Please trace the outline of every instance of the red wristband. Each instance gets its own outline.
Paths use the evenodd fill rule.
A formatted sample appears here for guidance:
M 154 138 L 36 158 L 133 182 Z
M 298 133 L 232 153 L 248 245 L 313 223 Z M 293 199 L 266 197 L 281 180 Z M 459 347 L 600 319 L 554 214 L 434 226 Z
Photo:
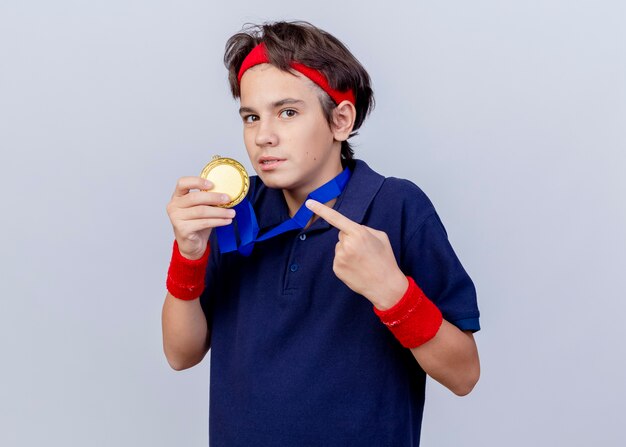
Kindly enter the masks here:
M 205 252 L 201 258 L 196 260 L 190 260 L 181 255 L 178 246 L 176 239 L 173 246 L 173 251 L 167 277 L 166 286 L 171 295 L 179 299 L 186 300 L 192 300 L 197 298 L 201 295 L 205 285 L 204 280 L 211 246 L 207 244 Z
M 395 304 L 392 308 L 385 310 L 380 310 L 374 307 L 374 311 L 381 320 L 390 330 L 402 345 L 407 348 L 415 348 L 425 343 L 434 337 L 438 331 L 441 325 L 443 320 L 441 312 L 431 300 L 427 298 L 423 292 L 411 277 L 407 276 L 409 283 L 407 290 L 399 302 Z

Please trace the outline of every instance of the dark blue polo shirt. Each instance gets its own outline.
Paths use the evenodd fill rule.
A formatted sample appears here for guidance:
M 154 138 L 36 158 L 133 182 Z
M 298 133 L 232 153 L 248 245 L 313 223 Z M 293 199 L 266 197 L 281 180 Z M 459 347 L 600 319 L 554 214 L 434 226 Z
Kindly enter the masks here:
M 289 232 L 257 244 L 249 258 L 235 252 L 220 254 L 213 232 L 211 243 L 213 248 L 207 273 L 207 288 L 200 299 L 211 331 L 210 422 L 210 442 L 212 446 L 419 446 L 426 375 L 408 349 L 402 347 L 374 313 L 370 301 L 352 291 L 333 274 L 332 265 L 339 231 L 319 218 L 306 230 Z M 381 177 L 360 160 L 353 165 L 353 175 L 334 208 L 352 220 L 387 233 L 400 267 L 405 274 L 412 276 L 425 293 L 441 310 L 444 318 L 464 330 L 477 331 L 479 327 L 475 288 L 448 241 L 446 232 L 430 200 L 417 186 L 406 180 Z M 249 196 L 258 217 L 261 233 L 289 218 L 288 209 L 281 191 L 267 188 L 258 177 L 252 177 Z

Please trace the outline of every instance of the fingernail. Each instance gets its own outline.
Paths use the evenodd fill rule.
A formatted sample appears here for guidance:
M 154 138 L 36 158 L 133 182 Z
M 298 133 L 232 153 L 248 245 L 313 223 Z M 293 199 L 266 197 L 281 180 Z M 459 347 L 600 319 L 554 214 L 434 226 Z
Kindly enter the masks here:
M 213 186 L 211 182 L 208 180 L 204 180 L 204 186 L 208 188 L 211 188 Z
M 224 194 L 221 196 L 221 200 L 226 203 L 230 201 L 230 197 L 228 195 Z
M 230 209 L 228 214 L 230 218 L 235 217 L 236 213 L 237 212 L 233 209 Z

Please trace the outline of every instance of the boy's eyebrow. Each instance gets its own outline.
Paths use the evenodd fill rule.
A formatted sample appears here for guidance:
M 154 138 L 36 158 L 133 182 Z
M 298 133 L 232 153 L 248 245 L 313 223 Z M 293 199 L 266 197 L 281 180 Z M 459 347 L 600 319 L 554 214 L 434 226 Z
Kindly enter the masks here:
M 293 98 L 285 98 L 271 104 L 271 108 L 277 108 L 285 105 L 298 104 L 302 104 L 306 103 L 302 100 Z M 256 113 L 255 109 L 248 107 L 242 107 L 238 110 L 240 115 L 247 113 Z
M 239 110 L 239 114 L 242 115 L 246 113 L 255 113 L 255 112 L 252 108 L 246 107 L 241 107 Z
M 302 100 L 291 98 L 286 98 L 281 100 L 280 100 L 272 104 L 273 108 L 281 107 L 281 106 L 289 104 L 304 104 L 304 101 Z

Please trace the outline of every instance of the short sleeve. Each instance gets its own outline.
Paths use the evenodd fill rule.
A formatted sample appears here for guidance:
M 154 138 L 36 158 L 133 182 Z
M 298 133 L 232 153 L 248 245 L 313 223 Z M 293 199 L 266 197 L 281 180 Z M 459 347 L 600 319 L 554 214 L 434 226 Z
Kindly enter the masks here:
M 480 330 L 479 317 L 479 310 L 477 304 L 476 290 L 473 282 L 461 264 L 448 239 L 447 233 L 437 213 L 433 211 L 408 238 L 404 246 L 403 255 L 401 263 L 403 272 L 412 277 L 424 292 L 437 306 L 445 319 L 462 330 L 476 331 Z

